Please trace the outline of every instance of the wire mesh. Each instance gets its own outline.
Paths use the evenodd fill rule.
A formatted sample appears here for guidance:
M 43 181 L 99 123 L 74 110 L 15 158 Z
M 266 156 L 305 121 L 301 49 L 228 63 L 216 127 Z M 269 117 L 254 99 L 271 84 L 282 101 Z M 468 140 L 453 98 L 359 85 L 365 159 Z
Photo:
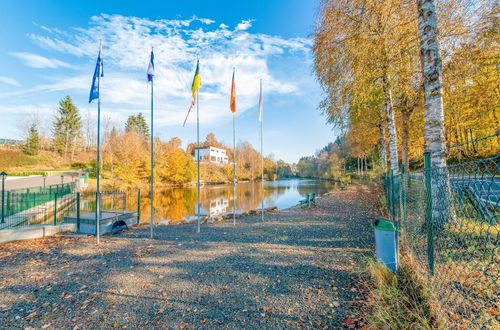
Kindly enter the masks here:
M 425 168 L 421 171 L 401 174 L 397 176 L 386 175 L 383 179 L 388 208 L 391 214 L 396 214 L 395 221 L 400 221 L 402 230 L 401 236 L 405 244 L 416 258 L 422 271 L 429 275 L 429 284 L 438 299 L 442 309 L 448 320 L 450 328 L 500 328 L 499 272 L 500 268 L 499 243 L 500 224 L 498 224 L 500 188 L 500 179 L 498 172 L 500 165 L 500 156 L 443 167 Z

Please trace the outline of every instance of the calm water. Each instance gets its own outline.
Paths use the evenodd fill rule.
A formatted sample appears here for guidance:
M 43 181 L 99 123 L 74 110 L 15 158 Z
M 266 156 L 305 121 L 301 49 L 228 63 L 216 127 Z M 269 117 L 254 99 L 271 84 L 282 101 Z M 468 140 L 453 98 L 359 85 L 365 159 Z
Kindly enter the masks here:
M 238 183 L 236 189 L 236 212 L 240 213 L 261 208 L 261 200 L 264 199 L 264 207 L 276 207 L 284 209 L 295 205 L 309 193 L 324 194 L 335 188 L 335 183 L 326 181 L 314 180 L 295 179 L 291 180 L 282 180 L 271 182 L 265 182 L 263 193 L 260 182 L 246 182 Z M 197 201 L 197 190 L 195 186 L 188 188 L 172 188 L 159 191 L 155 196 L 155 223 L 165 223 L 193 219 L 195 215 L 195 209 Z M 233 212 L 233 191 L 231 183 L 223 185 L 211 185 L 203 186 L 201 190 L 201 214 L 213 217 L 218 217 Z M 142 204 L 143 222 L 149 213 L 149 204 Z M 145 198 L 142 203 L 150 203 Z

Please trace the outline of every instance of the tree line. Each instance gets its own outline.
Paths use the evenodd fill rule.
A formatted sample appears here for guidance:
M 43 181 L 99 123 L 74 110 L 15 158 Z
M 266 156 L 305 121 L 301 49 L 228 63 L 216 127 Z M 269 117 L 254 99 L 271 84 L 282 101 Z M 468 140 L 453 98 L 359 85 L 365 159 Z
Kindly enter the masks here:
M 372 150 L 370 154 L 359 157 L 353 157 L 345 140 L 345 136 L 339 136 L 334 142 L 329 144 L 318 151 L 315 155 L 311 156 L 302 157 L 297 164 L 296 171 L 298 177 L 307 178 L 314 178 L 332 180 L 349 181 L 347 177 L 354 173 L 360 175 L 364 174 L 373 169 L 378 161 L 379 154 Z
M 103 137 L 101 146 L 102 154 L 102 172 L 104 183 L 114 188 L 127 189 L 142 187 L 146 189 L 149 181 L 150 143 L 149 127 L 142 113 L 129 116 L 122 130 L 116 127 L 108 120 L 104 120 Z M 34 120 L 26 126 L 26 138 L 23 150 L 26 154 L 35 155 L 42 149 L 55 151 L 71 162 L 79 152 L 87 152 L 86 158 L 92 159 L 91 152 L 95 151 L 95 124 L 88 115 L 84 124 L 79 110 L 68 95 L 60 101 L 53 120 L 50 137 L 45 137 L 39 133 L 39 122 Z M 186 185 L 196 180 L 196 169 L 194 155 L 195 143 L 190 143 L 183 150 L 181 138 L 175 137 L 166 142 L 158 138 L 154 138 L 155 168 L 155 176 L 159 184 L 176 185 Z M 241 181 L 260 180 L 262 155 L 247 141 L 240 141 L 236 148 L 237 179 Z M 201 162 L 201 179 L 208 182 L 230 182 L 232 178 L 232 166 L 228 164 L 224 165 L 207 162 Z M 281 160 L 276 161 L 272 154 L 264 158 L 264 176 L 267 181 L 293 176 L 292 166 Z M 200 145 L 216 147 L 226 151 L 230 163 L 234 161 L 232 148 L 218 141 L 214 133 L 209 133 L 206 138 Z M 95 168 L 95 160 L 73 164 L 82 168 Z
M 319 107 L 329 123 L 339 129 L 342 143 L 335 146 L 345 145 L 344 152 L 331 153 L 341 158 L 341 164 L 353 159 L 368 157 L 373 164 L 385 171 L 388 167 L 397 173 L 401 164 L 407 167 L 421 167 L 423 150 L 430 151 L 433 165 L 441 166 L 447 163 L 492 156 L 498 153 L 500 142 L 498 137 L 489 139 L 483 149 L 468 152 L 448 147 L 473 139 L 498 133 L 500 126 L 498 112 L 500 108 L 499 66 L 499 0 L 470 1 L 466 0 L 446 0 L 435 3 L 431 0 L 322 0 L 313 46 L 315 74 L 325 93 Z M 325 169 L 327 176 L 338 170 L 333 161 Z M 307 164 L 305 160 L 299 166 Z

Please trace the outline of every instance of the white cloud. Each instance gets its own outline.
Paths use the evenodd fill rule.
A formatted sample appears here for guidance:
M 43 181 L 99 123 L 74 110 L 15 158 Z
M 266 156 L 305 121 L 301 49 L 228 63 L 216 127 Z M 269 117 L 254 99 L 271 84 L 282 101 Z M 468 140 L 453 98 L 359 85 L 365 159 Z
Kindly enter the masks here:
M 3 113 L 18 114 L 25 115 L 32 114 L 36 113 L 42 116 L 48 116 L 52 115 L 56 108 L 56 105 L 46 104 L 31 104 L 29 105 L 12 105 L 14 106 L 2 105 L 0 107 L 0 112 Z
M 12 78 L 4 76 L 0 76 L 0 82 L 2 82 L 9 85 L 16 87 L 21 87 L 21 84 L 19 82 Z
M 69 68 L 72 66 L 65 62 L 55 59 L 47 58 L 36 54 L 23 52 L 14 52 L 9 54 L 20 59 L 24 62 L 24 64 L 30 67 L 37 68 L 61 68 L 59 67 Z
M 130 113 L 149 111 L 149 88 L 145 80 L 150 47 L 155 46 L 155 98 L 157 121 L 159 126 L 178 125 L 183 121 L 191 97 L 190 88 L 197 56 L 199 57 L 202 81 L 200 93 L 201 118 L 208 124 L 227 119 L 232 68 L 236 67 L 236 80 L 239 114 L 257 105 L 260 77 L 264 80 L 265 94 L 286 94 L 303 92 L 304 71 L 310 81 L 310 70 L 298 70 L 288 67 L 286 72 L 278 72 L 270 67 L 270 61 L 290 62 L 300 66 L 309 65 L 311 41 L 305 38 L 288 38 L 247 32 L 254 20 L 242 20 L 232 32 L 226 24 L 212 25 L 214 21 L 209 19 L 193 17 L 189 19 L 165 20 L 156 20 L 118 15 L 99 15 L 91 18 L 89 26 L 62 31 L 48 27 L 41 28 L 40 34 L 32 34 L 28 37 L 43 48 L 76 57 L 74 67 L 82 70 L 75 75 L 52 78 L 52 82 L 15 92 L 0 93 L 0 98 L 16 95 L 30 95 L 75 90 L 83 94 L 79 99 L 86 99 L 99 45 L 99 39 L 103 41 L 104 67 L 105 74 L 101 87 L 103 110 L 114 118 L 124 119 Z M 26 53 L 16 53 L 16 55 L 39 65 L 53 65 L 61 67 L 63 62 L 38 56 L 34 59 Z M 190 121 L 194 120 L 195 116 L 191 116 Z
M 44 93 L 48 93 L 64 91 L 67 92 L 74 90 L 78 90 L 83 91 L 90 90 L 90 77 L 81 75 L 83 76 L 76 76 L 64 78 L 56 79 L 53 83 L 45 84 L 38 85 L 34 87 L 26 89 L 9 92 L 0 93 L 0 98 L 6 98 L 14 96 L 18 96 L 29 95 L 27 96 L 38 95 Z
M 255 20 L 243 20 L 236 26 L 236 30 L 245 30 L 249 29 L 252 25 L 251 23 Z

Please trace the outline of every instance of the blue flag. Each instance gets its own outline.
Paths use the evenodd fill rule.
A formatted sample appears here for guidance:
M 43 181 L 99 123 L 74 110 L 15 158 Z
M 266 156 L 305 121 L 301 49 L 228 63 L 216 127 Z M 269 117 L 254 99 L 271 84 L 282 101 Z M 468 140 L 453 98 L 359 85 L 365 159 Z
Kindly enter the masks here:
M 153 81 L 154 71 L 154 55 L 153 50 L 152 48 L 151 52 L 149 65 L 147 71 L 147 78 L 148 82 L 152 82 Z
M 102 47 L 100 47 L 99 54 L 97 60 L 95 69 L 92 81 L 92 84 L 89 97 L 89 103 L 90 103 L 95 99 L 99 99 L 99 91 L 98 80 L 99 76 L 103 78 L 103 66 L 102 51 Z

